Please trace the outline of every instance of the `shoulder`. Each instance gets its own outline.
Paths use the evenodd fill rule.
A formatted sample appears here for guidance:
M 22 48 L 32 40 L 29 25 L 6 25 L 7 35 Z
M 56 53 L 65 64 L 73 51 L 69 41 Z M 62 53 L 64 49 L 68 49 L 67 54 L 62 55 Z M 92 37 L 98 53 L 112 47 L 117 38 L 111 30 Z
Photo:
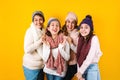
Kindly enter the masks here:
M 97 34 L 96 36 L 95 34 L 92 38 L 92 42 L 99 42 Z
M 26 33 L 31 33 L 32 31 L 30 26 L 26 31 Z
M 26 31 L 25 36 L 29 36 L 32 35 L 32 31 L 31 28 L 28 28 Z
M 98 36 L 97 35 L 93 35 L 92 39 L 98 39 Z
M 71 33 L 71 35 L 78 36 L 79 35 L 79 31 L 76 29 L 74 29 Z

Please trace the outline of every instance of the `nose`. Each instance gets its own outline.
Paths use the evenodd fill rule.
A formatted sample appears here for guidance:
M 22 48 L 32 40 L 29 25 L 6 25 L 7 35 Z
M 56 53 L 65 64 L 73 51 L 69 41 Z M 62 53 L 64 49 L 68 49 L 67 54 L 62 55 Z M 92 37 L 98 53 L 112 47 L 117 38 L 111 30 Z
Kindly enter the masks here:
M 72 26 L 72 23 L 70 22 L 69 26 Z

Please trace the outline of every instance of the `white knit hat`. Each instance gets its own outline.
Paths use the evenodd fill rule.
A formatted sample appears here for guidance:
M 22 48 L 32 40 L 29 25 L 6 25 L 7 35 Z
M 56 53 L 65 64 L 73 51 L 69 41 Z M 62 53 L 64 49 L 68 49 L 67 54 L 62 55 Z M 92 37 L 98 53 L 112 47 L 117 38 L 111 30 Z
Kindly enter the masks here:
M 69 19 L 74 19 L 77 23 L 78 21 L 78 19 L 75 13 L 71 12 L 70 11 L 66 17 L 65 21 L 67 21 Z

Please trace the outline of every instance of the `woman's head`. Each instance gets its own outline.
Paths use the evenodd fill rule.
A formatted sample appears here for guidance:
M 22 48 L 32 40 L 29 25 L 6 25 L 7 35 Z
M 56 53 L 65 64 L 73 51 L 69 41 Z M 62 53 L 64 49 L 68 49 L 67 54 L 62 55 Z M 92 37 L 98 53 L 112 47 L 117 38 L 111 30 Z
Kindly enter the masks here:
M 94 31 L 92 18 L 90 15 L 87 15 L 81 22 L 79 26 L 80 28 L 80 32 L 81 36 L 86 37 L 91 34 L 93 34 L 93 29 Z
M 65 22 L 65 26 L 66 24 L 67 31 L 71 31 L 77 27 L 77 24 L 78 20 L 76 14 L 72 12 L 69 12 L 66 17 Z
M 66 17 L 65 19 L 65 23 L 63 27 L 62 28 L 63 33 L 67 36 L 71 31 L 78 27 L 77 24 L 78 20 L 76 14 L 72 12 L 69 12 Z
M 50 18 L 48 21 L 48 22 L 46 30 L 46 34 L 49 36 L 55 35 L 59 34 L 61 26 L 60 21 L 56 18 Z
M 43 24 L 45 20 L 44 15 L 42 11 L 35 11 L 32 16 L 32 21 L 35 25 L 37 28 L 42 28 L 43 26 Z

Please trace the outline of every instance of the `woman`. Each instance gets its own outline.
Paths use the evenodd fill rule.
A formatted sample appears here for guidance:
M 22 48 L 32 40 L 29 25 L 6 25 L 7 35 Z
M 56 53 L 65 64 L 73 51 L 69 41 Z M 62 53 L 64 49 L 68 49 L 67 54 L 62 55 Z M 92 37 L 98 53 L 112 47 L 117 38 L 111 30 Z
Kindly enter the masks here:
M 77 29 L 78 28 L 77 24 L 78 20 L 76 14 L 72 12 L 69 12 L 66 17 L 64 26 L 62 28 L 63 33 L 69 38 L 67 39 L 70 45 L 70 49 L 71 47 L 70 52 L 70 60 L 68 62 L 68 66 L 66 76 L 65 75 L 64 80 L 72 80 L 72 79 L 74 75 L 75 73 L 76 75 L 77 69 L 77 62 L 76 55 L 76 51 L 73 50 L 76 48 L 78 40 L 79 33 Z
M 66 61 L 68 61 L 70 57 L 69 52 L 69 45 L 67 41 L 65 36 L 62 34 L 61 33 L 60 27 L 61 27 L 59 20 L 55 18 L 50 18 L 48 22 L 46 30 L 46 34 L 43 40 L 43 58 L 45 62 L 44 72 L 45 72 L 47 76 L 47 80 L 63 80 L 64 75 L 65 76 L 66 72 L 67 64 L 66 66 Z
M 76 75 L 78 78 L 78 80 L 84 80 L 82 79 L 89 80 L 100 80 L 100 75 L 98 65 L 99 60 L 102 54 L 101 49 L 100 51 L 100 46 L 98 38 L 95 34 L 93 34 L 94 29 L 93 24 L 92 17 L 89 15 L 87 15 L 85 19 L 83 19 L 79 26 L 80 28 L 80 36 L 78 41 L 77 54 L 77 55 L 78 71 Z
M 43 69 L 44 65 L 42 57 L 42 52 L 43 54 L 42 49 L 43 49 L 42 45 L 43 47 L 42 42 L 42 36 L 44 33 L 43 24 L 45 20 L 44 15 L 41 11 L 35 11 L 32 16 L 32 21 L 31 25 L 26 32 L 24 40 L 24 49 L 25 53 L 23 59 L 23 65 L 24 73 L 26 80 L 44 80 Z

